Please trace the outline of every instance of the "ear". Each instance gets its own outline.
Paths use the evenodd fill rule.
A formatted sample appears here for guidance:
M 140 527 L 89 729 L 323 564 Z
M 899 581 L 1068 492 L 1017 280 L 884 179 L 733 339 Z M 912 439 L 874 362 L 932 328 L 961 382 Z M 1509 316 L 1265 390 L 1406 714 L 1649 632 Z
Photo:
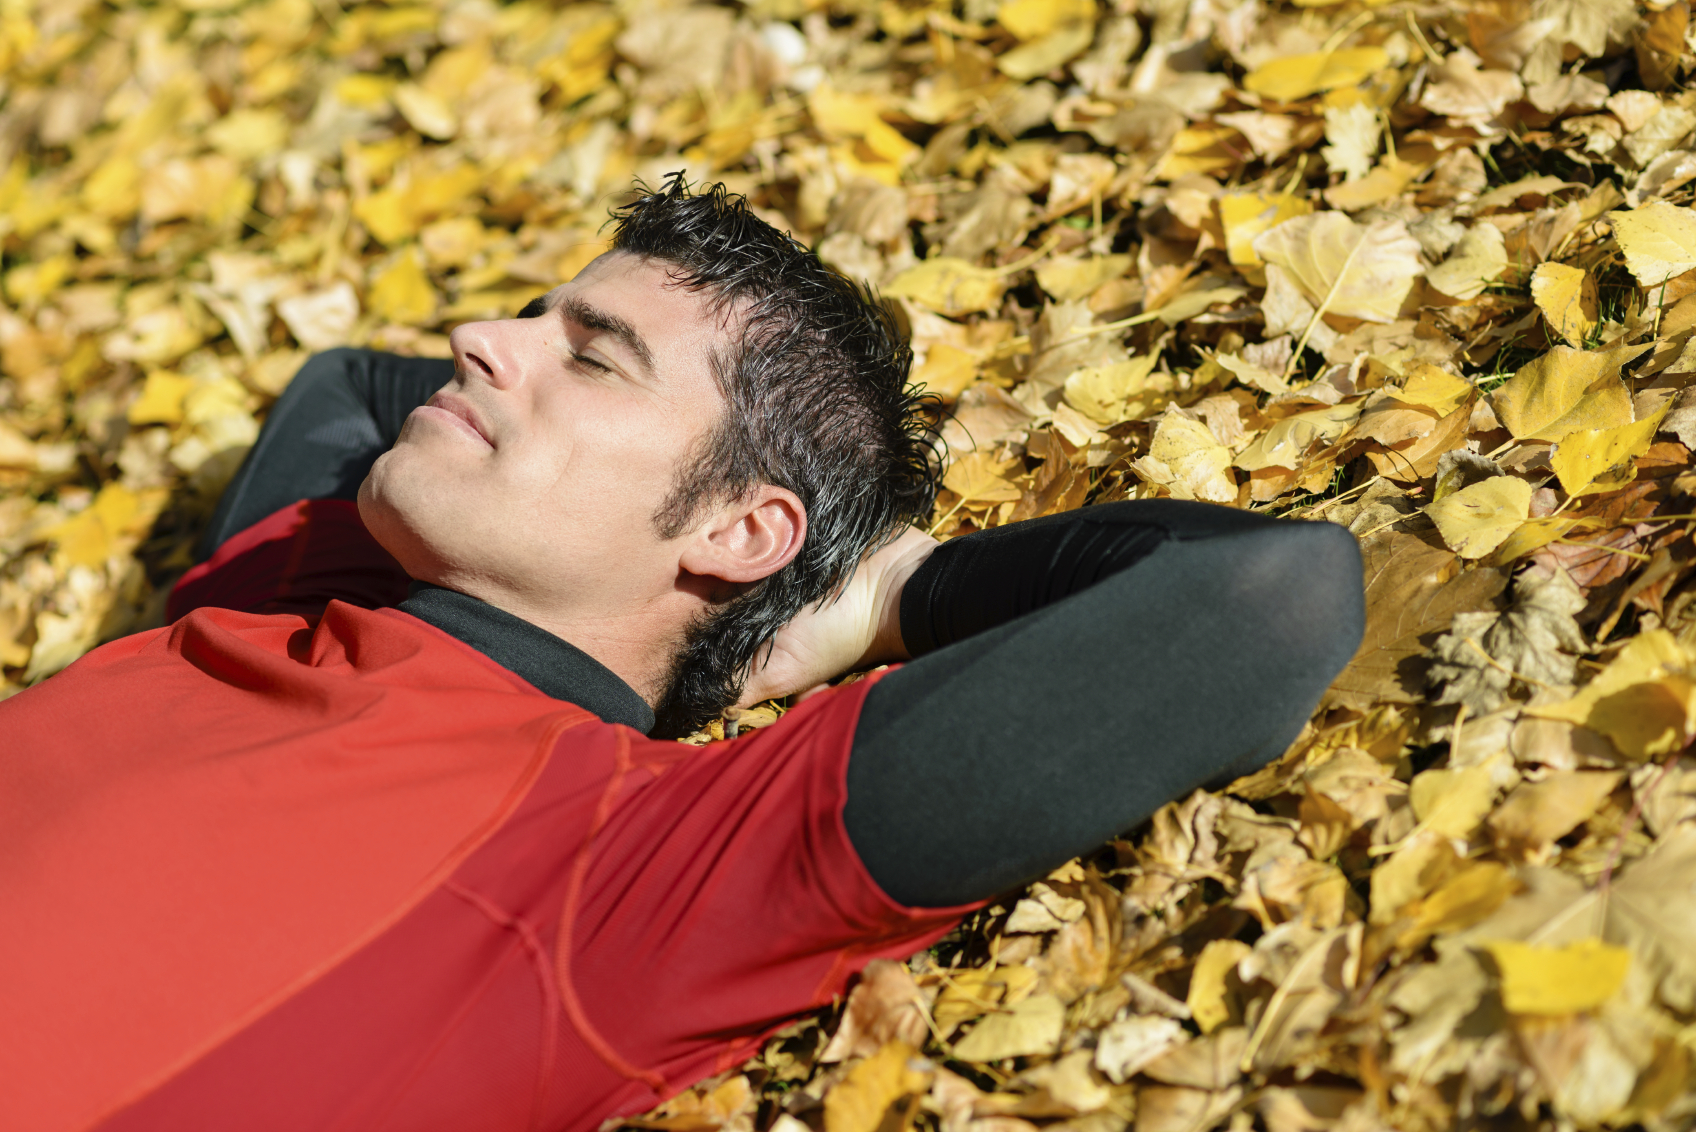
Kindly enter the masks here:
M 745 497 L 722 508 L 691 535 L 678 564 L 688 573 L 740 584 L 756 582 L 778 571 L 798 554 L 806 533 L 805 509 L 792 491 L 769 485 L 761 485 Z

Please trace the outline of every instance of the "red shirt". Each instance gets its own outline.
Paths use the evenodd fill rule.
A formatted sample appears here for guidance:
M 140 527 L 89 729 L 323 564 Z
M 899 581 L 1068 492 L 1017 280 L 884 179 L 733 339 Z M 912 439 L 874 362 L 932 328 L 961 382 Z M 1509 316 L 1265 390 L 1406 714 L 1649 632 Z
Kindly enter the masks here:
M 554 1129 L 587 1131 L 740 1062 L 783 1020 L 829 1001 L 870 958 L 905 956 L 941 937 L 965 910 L 907 910 L 886 898 L 860 865 L 841 823 L 848 747 L 868 681 L 813 698 L 768 729 L 703 749 L 654 740 L 546 695 L 467 645 L 408 614 L 332 601 L 321 615 L 197 608 L 170 626 L 107 644 L 42 685 L 0 704 L 0 1004 L 0 1127 L 15 1132 L 73 1129 Z M 270 539 L 299 565 L 313 508 L 302 507 Z M 200 578 L 242 561 L 227 554 Z

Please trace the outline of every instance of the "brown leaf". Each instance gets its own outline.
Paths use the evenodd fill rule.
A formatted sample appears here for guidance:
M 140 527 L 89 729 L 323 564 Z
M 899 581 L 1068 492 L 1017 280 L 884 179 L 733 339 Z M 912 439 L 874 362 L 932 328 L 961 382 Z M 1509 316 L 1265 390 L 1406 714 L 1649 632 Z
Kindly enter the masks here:
M 1366 567 L 1367 628 L 1360 651 L 1333 683 L 1321 703 L 1363 709 L 1381 701 L 1418 703 L 1424 672 L 1421 657 L 1431 641 L 1447 628 L 1457 613 L 1488 608 L 1507 583 L 1502 573 L 1484 567 L 1460 571 L 1457 558 L 1448 551 L 1435 549 L 1416 537 L 1388 532 L 1362 548 Z

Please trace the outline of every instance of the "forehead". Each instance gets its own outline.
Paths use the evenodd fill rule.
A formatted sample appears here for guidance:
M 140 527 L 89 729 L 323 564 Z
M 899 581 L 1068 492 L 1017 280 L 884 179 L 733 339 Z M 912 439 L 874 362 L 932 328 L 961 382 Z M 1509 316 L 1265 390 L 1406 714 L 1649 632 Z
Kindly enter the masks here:
M 561 298 L 566 295 L 625 320 L 639 332 L 657 359 L 668 353 L 710 349 L 732 332 L 732 316 L 706 294 L 683 285 L 677 279 L 678 268 L 668 262 L 614 250 L 597 257 L 572 279 L 548 294 L 549 309 L 557 308 Z

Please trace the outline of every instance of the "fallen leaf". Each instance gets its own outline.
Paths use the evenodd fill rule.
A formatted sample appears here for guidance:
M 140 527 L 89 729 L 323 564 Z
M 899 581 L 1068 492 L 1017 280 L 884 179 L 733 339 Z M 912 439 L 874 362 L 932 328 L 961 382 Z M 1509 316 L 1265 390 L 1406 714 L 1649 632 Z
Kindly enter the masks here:
M 1466 767 L 1458 769 L 1434 769 L 1417 774 L 1410 785 L 1409 800 L 1421 826 L 1441 836 L 1466 837 L 1477 827 L 1492 807 L 1496 788 L 1491 771 L 1485 767 Z
M 940 313 L 955 316 L 992 309 L 999 304 L 1004 288 L 1003 278 L 995 272 L 978 267 L 961 258 L 938 256 L 924 261 L 900 273 L 885 286 L 884 293 L 891 296 L 908 298 Z
M 1502 543 L 1528 516 L 1533 489 L 1531 483 L 1509 476 L 1496 476 L 1449 494 L 1426 508 L 1448 546 L 1462 558 L 1475 559 L 1484 557 Z
M 1488 284 L 1500 277 L 1509 264 L 1504 237 L 1500 229 L 1487 222 L 1472 226 L 1447 259 L 1427 273 L 1427 280 L 1433 288 L 1453 298 L 1467 300 L 1482 294 Z
M 1599 317 L 1598 296 L 1595 280 L 1589 272 L 1568 265 L 1552 262 L 1545 262 L 1537 265 L 1532 274 L 1531 285 L 1532 298 L 1554 332 L 1575 348 L 1583 348 L 1597 325 Z
M 1490 396 L 1490 404 L 1503 425 L 1518 439 L 1556 440 L 1577 430 L 1614 428 L 1632 423 L 1631 396 L 1619 378 L 1620 367 L 1644 353 L 1649 347 L 1621 347 L 1597 351 L 1579 350 L 1559 345 L 1520 369 Z
M 967 502 L 1010 502 L 1020 498 L 1021 490 L 1001 476 L 1007 469 L 1006 465 L 996 463 L 986 454 L 973 451 L 951 464 L 943 479 L 943 486 L 954 492 Z
M 1242 989 L 1240 980 L 1234 977 L 1237 963 L 1252 950 L 1238 939 L 1210 940 L 1198 955 L 1192 973 L 1187 1003 L 1198 1026 L 1205 1035 L 1228 1023 L 1242 1023 L 1241 997 Z
M 1307 299 L 1325 312 L 1377 322 L 1393 322 L 1415 278 L 1423 272 L 1418 247 L 1401 221 L 1379 221 L 1363 227 L 1340 213 L 1326 212 L 1286 220 L 1257 237 L 1252 244 L 1255 253 L 1268 264 L 1287 272 Z
M 1625 256 L 1627 267 L 1643 287 L 1659 286 L 1672 278 L 1696 267 L 1696 210 L 1676 207 L 1663 201 L 1651 201 L 1636 209 L 1608 214 L 1616 237 Z
M 1667 412 L 1663 409 L 1647 419 L 1610 428 L 1574 430 L 1562 436 L 1551 452 L 1549 462 L 1564 489 L 1571 495 L 1581 494 L 1606 474 L 1647 451 Z
M 1102 1030 L 1098 1040 L 1094 1060 L 1095 1066 L 1114 1083 L 1123 1083 L 1186 1037 L 1180 1022 L 1170 1018 L 1148 1015 L 1140 1015 L 1114 1022 Z
M 824 1123 L 826 1132 L 876 1132 L 889 1108 L 902 1097 L 926 1091 L 931 1079 L 931 1069 L 914 1048 L 901 1041 L 891 1041 L 876 1054 L 856 1064 L 838 1086 L 830 1091 L 824 1102 Z
M 1435 549 L 1413 536 L 1391 532 L 1363 547 L 1366 576 L 1367 626 L 1362 645 L 1348 666 L 1335 678 L 1322 703 L 1368 707 L 1378 702 L 1417 703 L 1421 697 L 1424 672 L 1420 661 L 1428 643 L 1447 628 L 1457 613 L 1487 608 L 1507 582 L 1500 573 L 1487 569 L 1457 570 L 1457 558 L 1450 551 Z
M 1549 1015 L 1573 1013 L 1598 1007 L 1620 989 L 1630 967 L 1631 952 L 1590 937 L 1564 946 L 1545 946 L 1513 940 L 1488 941 L 1482 945 L 1494 961 L 1501 980 L 1501 991 L 1504 1007 L 1512 1013 Z
M 1618 772 L 1556 771 L 1540 781 L 1523 783 L 1516 787 L 1488 819 L 1492 834 L 1508 851 L 1522 857 L 1541 857 L 1551 843 L 1565 836 L 1595 814 L 1602 801 L 1615 789 L 1623 776 Z
M 1059 1044 L 1064 1020 L 1064 1006 L 1054 995 L 1038 994 L 1024 999 L 1005 1011 L 990 1014 L 981 1019 L 971 1031 L 954 1045 L 954 1055 L 969 1061 L 993 1062 L 1011 1057 L 1052 1054 Z
M 1390 56 L 1380 47 L 1363 47 L 1288 56 L 1263 64 L 1244 77 L 1244 89 L 1280 102 L 1292 102 L 1310 95 L 1340 87 L 1353 86 L 1388 65 Z

